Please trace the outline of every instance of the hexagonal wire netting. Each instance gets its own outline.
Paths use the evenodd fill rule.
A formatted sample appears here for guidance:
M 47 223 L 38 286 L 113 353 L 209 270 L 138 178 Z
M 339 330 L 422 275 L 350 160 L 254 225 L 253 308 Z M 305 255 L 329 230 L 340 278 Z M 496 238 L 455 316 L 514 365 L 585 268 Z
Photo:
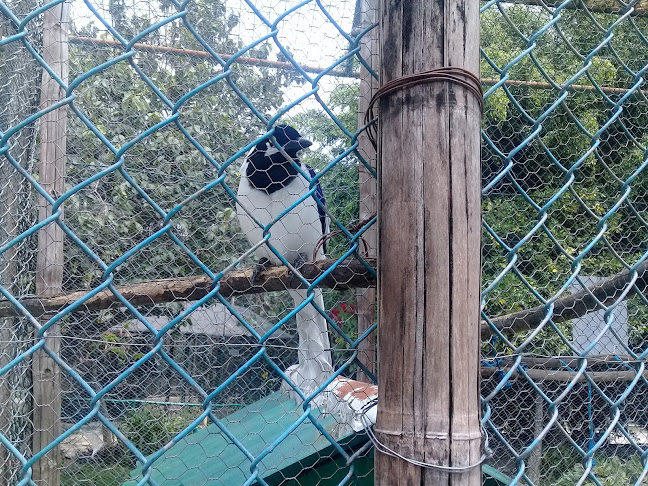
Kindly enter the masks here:
M 313 1 L 245 0 L 54 1 L 14 0 L 0 3 L 0 288 L 6 300 L 0 303 L 0 475 L 10 484 L 227 484 L 364 484 L 371 475 L 371 452 L 340 412 L 320 415 L 325 389 L 337 375 L 375 381 L 374 292 L 354 288 L 354 278 L 373 273 L 375 190 L 374 155 L 362 134 L 362 114 L 377 83 L 377 2 L 366 0 Z M 648 340 L 645 268 L 647 230 L 644 168 L 648 161 L 648 105 L 642 79 L 648 66 L 648 7 L 645 1 L 497 1 L 481 2 L 482 70 L 485 104 L 483 132 L 483 246 L 482 401 L 491 454 L 488 461 L 508 484 L 641 484 L 648 469 L 648 406 L 644 365 Z M 315 143 L 300 159 L 318 171 L 296 173 L 307 190 L 272 220 L 259 240 L 248 239 L 239 226 L 236 203 L 242 163 L 256 143 L 269 141 L 276 123 L 288 123 Z M 299 285 L 301 277 L 282 274 L 250 281 L 258 247 L 300 204 L 325 209 L 315 191 L 322 185 L 332 230 L 339 230 L 327 243 L 325 271 L 302 295 L 281 291 Z M 309 388 L 291 366 L 311 359 L 324 367 Z M 302 336 L 295 321 L 299 317 L 326 325 L 329 336 Z M 298 355 L 299 339 L 321 344 L 312 355 Z M 48 16 L 53 14 L 71 17 L 61 30 Z M 305 276 L 318 270 L 307 264 L 298 269 Z M 286 383 L 305 385 L 302 397 Z M 48 99 L 47 88 L 54 85 L 59 97 Z M 311 247 L 307 260 L 325 256 Z M 323 300 L 314 286 L 323 285 Z

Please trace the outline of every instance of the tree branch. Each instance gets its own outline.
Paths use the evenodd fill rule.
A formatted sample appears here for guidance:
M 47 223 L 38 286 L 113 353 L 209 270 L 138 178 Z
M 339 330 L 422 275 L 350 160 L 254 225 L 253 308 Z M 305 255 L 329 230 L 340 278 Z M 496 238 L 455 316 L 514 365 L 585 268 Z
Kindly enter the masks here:
M 524 371 L 530 379 L 537 383 L 539 382 L 554 381 L 567 383 L 575 380 L 578 382 L 585 382 L 588 377 L 597 383 L 604 382 L 631 381 L 636 378 L 637 372 L 633 370 L 626 370 L 622 371 L 618 370 L 610 371 L 588 371 L 578 376 L 578 372 L 565 370 L 552 370 L 528 369 Z M 490 368 L 481 368 L 481 377 L 488 377 L 500 372 L 505 373 L 509 372 L 511 368 L 505 368 L 501 369 L 489 367 Z M 525 380 L 526 378 L 520 371 L 515 371 L 509 376 L 509 381 L 516 379 Z M 648 371 L 644 371 L 643 376 L 648 378 Z
M 209 293 L 212 283 L 208 276 L 197 276 L 171 279 L 166 279 L 116 286 L 119 293 L 134 306 L 148 305 L 179 301 L 196 301 Z M 256 285 L 251 284 L 252 268 L 228 272 L 220 280 L 220 294 L 225 297 L 237 294 L 246 294 L 278 291 L 303 287 L 286 266 L 278 266 L 262 272 Z M 367 268 L 358 260 L 353 259 L 342 262 L 318 285 L 321 287 L 342 290 L 375 286 L 375 278 Z M 57 312 L 87 295 L 89 290 L 83 290 L 41 299 L 33 298 L 22 300 L 21 304 L 35 317 L 47 313 Z M 78 310 L 96 310 L 105 309 L 120 301 L 111 290 L 104 290 L 84 303 Z M 300 270 L 306 280 L 313 281 L 339 261 L 332 259 L 306 263 Z M 0 300 L 0 318 L 21 314 L 11 303 L 5 300 Z M 375 268 L 375 259 L 366 259 L 367 263 Z
M 567 296 L 557 299 L 554 303 L 554 308 L 551 314 L 551 320 L 556 323 L 580 317 L 594 311 L 601 310 L 600 303 L 606 306 L 615 302 L 620 298 L 633 277 L 627 270 L 601 283 Z M 549 313 L 544 304 L 536 307 L 491 319 L 492 325 L 501 332 L 511 334 L 522 332 L 538 327 Z M 638 276 L 634 285 L 641 291 L 646 288 L 648 277 L 648 260 L 637 267 L 636 272 Z M 481 333 L 482 339 L 486 339 L 495 333 L 492 327 L 482 321 Z M 631 290 L 624 296 L 623 301 L 635 293 Z

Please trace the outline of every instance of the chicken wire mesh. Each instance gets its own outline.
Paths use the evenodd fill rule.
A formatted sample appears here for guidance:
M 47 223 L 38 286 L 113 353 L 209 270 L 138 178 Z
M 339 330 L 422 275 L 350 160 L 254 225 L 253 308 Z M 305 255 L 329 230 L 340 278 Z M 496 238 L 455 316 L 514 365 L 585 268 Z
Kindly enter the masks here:
M 9 484 L 121 484 L 125 482 L 203 484 L 265 483 L 268 475 L 300 476 L 285 467 L 307 456 L 345 457 L 329 466 L 329 477 L 363 476 L 342 440 L 350 434 L 317 413 L 311 402 L 337 375 L 375 377 L 357 358 L 358 338 L 373 332 L 371 325 L 359 328 L 355 289 L 288 293 L 260 278 L 253 293 L 236 293 L 235 269 L 254 265 L 254 240 L 243 233 L 238 222 L 248 211 L 257 218 L 264 207 L 248 208 L 237 194 L 243 161 L 256 144 L 276 143 L 275 123 L 293 124 L 316 145 L 300 157 L 319 172 L 305 173 L 311 187 L 322 186 L 326 199 L 316 200 L 311 192 L 281 208 L 288 213 L 265 225 L 277 233 L 293 211 L 304 220 L 303 206 L 322 211 L 337 234 L 320 244 L 335 265 L 322 276 L 337 286 L 333 269 L 346 258 L 362 261 L 359 239 L 376 219 L 360 224 L 360 182 L 376 180 L 358 148 L 359 69 L 364 60 L 359 43 L 373 27 L 367 2 L 258 2 L 207 0 L 192 2 L 47 2 L 17 1 L 0 3 L 1 140 L 1 281 L 3 297 L 0 399 L 0 477 Z M 51 192 L 47 217 L 54 214 L 65 235 L 60 246 L 62 277 L 45 276 L 53 263 L 38 264 L 39 220 L 37 195 L 45 196 L 42 186 Z M 62 191 L 52 191 L 43 168 L 49 143 L 61 147 L 62 137 L 52 140 L 45 117 L 60 98 L 67 109 L 64 170 L 56 166 L 53 178 L 66 181 Z M 77 291 L 76 298 L 39 313 L 28 304 L 29 297 Z M 331 336 L 300 334 L 299 318 L 330 326 Z M 310 361 L 329 366 L 305 380 L 303 369 L 291 365 Z M 46 68 L 62 90 L 54 101 L 45 94 L 48 81 L 42 71 Z M 95 306 L 90 298 L 105 289 L 116 297 L 111 304 Z M 60 70 L 56 44 L 66 44 L 68 76 Z M 38 353 L 60 372 L 58 378 L 42 374 Z M 166 297 L 151 293 L 151 285 L 167 286 Z M 312 261 L 315 247 L 294 248 Z M 294 255 L 285 254 L 278 263 L 296 264 Z M 311 341 L 322 345 L 313 352 L 301 352 Z M 47 280 L 48 293 L 38 289 L 37 277 Z M 49 380 L 54 388 L 43 397 L 42 382 Z M 44 345 L 44 333 L 60 336 Z M 171 440 L 179 445 L 160 457 Z M 178 469 L 189 460 L 202 464 Z M 145 298 L 132 305 L 134 292 Z M 207 441 L 191 442 L 202 432 Z M 157 455 L 169 468 L 160 470 Z M 363 272 L 375 272 L 366 261 Z M 269 242 L 281 247 L 282 237 Z
M 328 241 L 327 257 L 341 261 L 371 256 L 371 239 L 373 174 L 370 154 L 358 148 L 358 114 L 370 99 L 376 57 L 376 12 L 367 1 L 158 1 L 72 2 L 68 41 L 69 59 L 68 107 L 65 194 L 55 194 L 65 208 L 62 291 L 82 293 L 44 317 L 25 304 L 40 320 L 2 314 L 0 360 L 0 467 L 9 484 L 31 484 L 34 466 L 48 460 L 61 484 L 231 484 L 317 484 L 370 483 L 371 472 L 360 464 L 368 449 L 354 457 L 345 435 L 312 408 L 284 400 L 285 370 L 298 361 L 299 334 L 293 313 L 296 303 L 288 292 L 259 292 L 219 297 L 226 272 L 254 264 L 251 245 L 239 227 L 236 204 L 242 160 L 275 122 L 289 123 L 316 144 L 299 159 L 320 171 L 315 181 L 305 172 L 310 200 L 317 181 L 322 184 L 333 229 L 347 230 Z M 482 402 L 493 466 L 509 476 L 508 484 L 642 484 L 648 465 L 644 364 L 647 351 L 644 273 L 648 105 L 642 83 L 647 64 L 646 2 L 481 2 L 482 74 L 485 96 L 483 139 L 483 285 Z M 62 3 L 19 0 L 2 3 L 0 31 L 0 155 L 0 283 L 12 309 L 36 294 L 39 163 L 44 12 Z M 356 301 L 356 291 L 324 290 L 322 316 L 327 318 L 332 359 L 326 382 L 336 374 L 372 380 L 371 362 L 355 354 L 372 330 L 358 321 L 373 321 L 373 307 Z M 60 335 L 60 419 L 52 427 L 46 456 L 32 448 L 32 432 L 43 432 L 33 408 L 32 354 L 42 343 L 42 324 L 57 323 Z M 145 285 L 127 294 L 124 286 L 169 281 L 204 287 L 198 301 L 173 288 L 156 302 Z M 321 462 L 336 455 L 343 458 L 322 472 L 314 461 L 298 463 L 312 475 L 277 465 L 303 460 L 298 449 L 312 450 Z M 104 289 L 123 297 L 106 306 L 69 306 Z M 296 436 L 297 448 L 280 449 Z
M 483 131 L 483 318 L 489 323 L 483 330 L 482 400 L 493 451 L 492 463 L 519 484 L 646 484 L 647 459 L 646 342 L 646 292 L 643 263 L 646 257 L 646 181 L 644 169 L 648 160 L 648 107 L 645 85 L 648 22 L 645 2 L 522 2 L 518 5 L 492 1 L 481 3 L 482 78 L 486 92 Z

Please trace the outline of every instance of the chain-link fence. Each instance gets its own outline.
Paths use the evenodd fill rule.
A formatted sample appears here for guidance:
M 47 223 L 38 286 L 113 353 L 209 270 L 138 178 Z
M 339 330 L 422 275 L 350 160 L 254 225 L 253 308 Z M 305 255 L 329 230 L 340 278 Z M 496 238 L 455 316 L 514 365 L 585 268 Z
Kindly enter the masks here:
M 375 381 L 374 293 L 370 290 L 375 256 L 375 154 L 363 133 L 364 111 L 378 84 L 377 2 L 366 0 L 293 1 L 283 0 L 171 0 L 84 2 L 13 0 L 0 4 L 0 286 L 5 300 L 0 300 L 0 474 L 10 484 L 372 484 L 372 453 L 355 415 L 329 396 L 341 377 Z M 648 102 L 642 78 L 648 68 L 648 7 L 644 1 L 482 2 L 482 78 L 484 86 L 482 404 L 491 453 L 483 480 L 505 484 L 641 484 L 648 468 L 648 403 L 646 396 L 646 211 L 644 166 L 648 163 Z M 280 175 L 252 159 L 259 154 L 280 162 Z M 313 143 L 309 150 L 290 152 L 301 137 Z M 46 117 L 67 110 L 65 126 Z M 259 256 L 288 269 L 259 267 Z M 58 239 L 46 231 L 56 225 L 62 233 Z M 359 399 L 376 393 L 366 386 Z M 296 127 L 299 137 L 278 125 Z M 53 84 L 59 97 L 46 95 Z
M 492 464 L 522 484 L 645 484 L 648 435 L 645 365 L 646 345 L 646 291 L 643 261 L 646 257 L 646 177 L 644 169 L 648 159 L 648 108 L 644 79 L 648 66 L 646 2 L 524 2 L 517 3 L 483 2 L 481 13 L 482 77 L 486 93 L 483 132 L 483 317 L 489 324 L 483 331 L 482 393 L 485 416 L 494 452 Z
M 256 2 L 209 0 L 181 3 L 155 0 L 151 2 L 6 2 L 2 4 L 0 75 L 2 81 L 1 243 L 3 300 L 0 399 L 0 476 L 10 484 L 121 484 L 130 480 L 161 484 L 170 473 L 178 484 L 277 482 L 273 475 L 301 475 L 295 463 L 319 473 L 320 463 L 337 479 L 371 469 L 366 449 L 364 467 L 351 460 L 350 429 L 319 415 L 312 403 L 336 376 L 374 378 L 375 357 L 358 358 L 358 335 L 373 333 L 373 305 L 363 293 L 357 298 L 350 276 L 375 273 L 369 261 L 355 267 L 339 263 L 371 254 L 367 242 L 359 240 L 375 220 L 373 216 L 360 225 L 361 184 L 375 186 L 375 174 L 357 147 L 358 110 L 360 82 L 376 53 L 360 54 L 361 41 L 373 28 L 375 9 L 368 2 Z M 307 178 L 304 194 L 289 203 L 277 196 L 265 207 L 241 192 L 241 179 L 256 180 L 240 166 L 255 146 L 258 153 L 272 145 L 290 151 L 273 127 L 280 124 L 294 125 L 315 149 L 299 154 L 304 164 L 297 180 L 276 180 L 290 189 Z M 307 262 L 329 256 L 324 291 L 277 292 L 299 286 L 304 277 L 246 272 L 260 256 L 251 250 L 266 237 L 243 232 L 238 222 L 247 215 L 260 220 L 279 203 L 283 207 L 263 224 L 272 232 L 285 225 L 290 233 L 269 239 L 279 250 L 277 264 L 298 265 L 296 255 L 306 262 L 300 273 L 317 270 Z M 313 232 L 282 251 L 295 228 L 284 222 L 296 216 Z M 368 301 L 371 314 L 357 315 L 358 298 Z M 66 125 L 45 117 L 67 110 Z M 55 225 L 64 231 L 61 239 L 44 232 Z M 62 294 L 66 303 L 47 300 L 51 294 Z M 34 295 L 42 305 L 38 311 L 28 302 Z M 157 459 L 171 440 L 179 444 Z M 308 330 L 311 324 L 322 330 L 319 335 Z M 267 187 L 258 187 L 258 193 L 272 194 Z M 52 214 L 48 225 L 36 225 Z

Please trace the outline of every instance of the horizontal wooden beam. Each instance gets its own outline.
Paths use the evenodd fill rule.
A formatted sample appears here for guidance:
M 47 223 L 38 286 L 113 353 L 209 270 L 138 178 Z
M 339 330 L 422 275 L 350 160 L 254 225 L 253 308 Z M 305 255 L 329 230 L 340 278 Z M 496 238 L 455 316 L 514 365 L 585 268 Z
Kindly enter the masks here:
M 562 382 L 570 382 L 575 380 L 577 382 L 585 382 L 588 376 L 593 381 L 598 383 L 603 382 L 632 381 L 637 376 L 637 372 L 632 370 L 614 371 L 587 371 L 579 375 L 577 371 L 559 370 L 535 369 L 525 369 L 526 375 L 536 383 L 549 381 Z M 501 372 L 505 374 L 509 372 L 511 368 L 481 367 L 481 377 L 487 377 Z M 526 377 L 520 372 L 516 370 L 510 375 L 509 380 L 526 380 Z M 648 371 L 644 371 L 643 376 L 648 379 Z
M 521 364 L 531 368 L 549 369 L 562 368 L 566 368 L 579 369 L 581 362 L 584 358 L 577 356 L 565 356 L 547 357 L 532 355 L 506 355 L 501 357 L 484 360 L 491 361 L 491 366 L 498 362 L 503 367 L 512 367 L 519 357 Z M 643 362 L 628 355 L 617 355 L 610 354 L 606 355 L 599 355 L 589 356 L 586 358 L 588 367 L 599 365 L 630 365 Z
M 185 56 L 207 58 L 213 58 L 211 54 L 206 51 L 195 50 L 141 43 L 135 43 L 134 47 L 139 50 L 149 52 L 178 56 Z M 239 57 L 236 62 L 262 67 L 296 71 L 294 65 L 288 62 L 282 62 L 250 57 Z M 123 50 L 123 45 L 119 42 L 111 40 L 77 36 L 70 36 L 70 43 L 89 46 L 104 46 Z M 573 84 L 568 86 L 567 91 L 595 91 L 599 89 L 605 94 L 624 94 L 628 92 L 628 88 L 623 88 L 603 86 L 596 87 L 592 85 L 582 84 Z M 547 82 L 507 79 L 504 84 L 508 86 L 519 86 L 537 89 L 550 89 L 561 90 L 563 86 L 556 87 Z M 326 71 L 326 75 L 338 77 L 358 78 L 360 73 L 335 70 L 327 71 L 321 67 L 309 66 L 301 66 L 307 73 L 320 74 Z M 482 78 L 481 83 L 485 86 L 492 86 L 502 81 L 494 78 Z M 218 54 L 225 60 L 231 59 L 231 55 Z M 636 90 L 636 93 L 648 94 L 648 90 Z
M 482 321 L 481 334 L 483 339 L 487 339 L 495 333 L 493 327 L 506 334 L 513 334 L 534 329 L 542 324 L 548 314 L 553 322 L 558 323 L 580 317 L 594 311 L 601 310 L 601 304 L 608 306 L 619 300 L 624 300 L 633 295 L 633 291 L 625 293 L 634 276 L 627 270 L 601 283 L 567 296 L 554 300 L 552 313 L 543 305 L 491 319 L 492 327 Z M 636 267 L 637 276 L 634 285 L 642 291 L 648 286 L 648 260 Z
M 196 301 L 208 293 L 212 283 L 207 276 L 172 278 L 116 286 L 118 292 L 134 306 L 149 305 L 179 301 Z M 551 319 L 555 324 L 583 316 L 591 312 L 600 310 L 600 303 L 607 306 L 620 299 L 632 277 L 628 270 L 590 288 L 555 300 Z M 235 294 L 250 294 L 295 289 L 298 283 L 287 267 L 279 266 L 270 269 L 260 274 L 259 281 L 256 285 L 251 284 L 252 268 L 230 271 L 221 278 L 221 295 L 228 297 Z M 543 304 L 533 308 L 490 319 L 492 326 L 482 320 L 481 327 L 481 337 L 485 340 L 495 334 L 494 328 L 507 335 L 528 331 L 539 326 L 548 312 Z M 327 278 L 320 283 L 319 287 L 340 290 L 375 287 L 376 281 L 372 273 L 358 260 L 348 260 L 338 265 Z M 41 299 L 35 298 L 22 299 L 21 304 L 35 317 L 61 310 L 87 295 L 88 289 Z M 107 308 L 119 302 L 116 296 L 107 289 L 90 299 L 78 310 L 98 310 Z M 300 270 L 306 279 L 312 281 L 338 261 L 331 259 L 305 264 Z M 637 268 L 636 286 L 641 290 L 648 287 L 648 260 Z M 20 315 L 16 308 L 7 300 L 0 300 L 0 318 Z M 375 269 L 376 259 L 366 259 L 367 263 Z M 624 300 L 633 295 L 631 291 L 623 296 Z
M 197 57 L 214 60 L 213 55 L 206 51 L 173 47 L 142 43 L 135 43 L 133 46 L 135 50 L 177 56 Z M 274 61 L 266 59 L 241 56 L 236 58 L 236 63 L 270 68 L 296 71 L 295 66 L 289 62 Z M 78 36 L 70 36 L 69 42 L 73 44 L 91 46 L 102 46 L 122 50 L 124 49 L 123 44 L 115 40 Z M 337 77 L 358 77 L 358 73 L 335 70 L 330 70 L 317 66 L 299 65 L 304 71 L 313 74 L 319 74 L 326 73 L 326 75 Z M 222 60 L 227 61 L 234 56 L 230 54 L 217 54 Z
M 195 301 L 209 294 L 213 281 L 207 276 L 173 278 L 116 286 L 117 291 L 133 306 L 139 306 L 180 301 Z M 256 284 L 252 283 L 253 268 L 232 271 L 225 274 L 220 280 L 220 294 L 225 297 L 237 294 L 250 294 L 303 288 L 298 279 L 294 277 L 288 267 L 278 265 L 261 273 Z M 320 283 L 319 287 L 341 290 L 356 288 L 366 288 L 375 285 L 375 278 L 363 263 L 354 259 L 345 261 L 336 266 L 326 278 Z M 85 297 L 90 290 L 83 290 L 41 299 L 29 298 L 21 301 L 22 306 L 34 317 L 57 312 Z M 105 309 L 120 302 L 111 290 L 105 290 L 90 298 L 78 310 L 96 310 Z M 339 262 L 335 259 L 305 263 L 299 270 L 307 280 L 313 281 Z M 5 300 L 0 300 L 0 317 L 6 317 L 20 314 L 12 304 Z M 375 260 L 367 259 L 368 264 L 375 268 Z

